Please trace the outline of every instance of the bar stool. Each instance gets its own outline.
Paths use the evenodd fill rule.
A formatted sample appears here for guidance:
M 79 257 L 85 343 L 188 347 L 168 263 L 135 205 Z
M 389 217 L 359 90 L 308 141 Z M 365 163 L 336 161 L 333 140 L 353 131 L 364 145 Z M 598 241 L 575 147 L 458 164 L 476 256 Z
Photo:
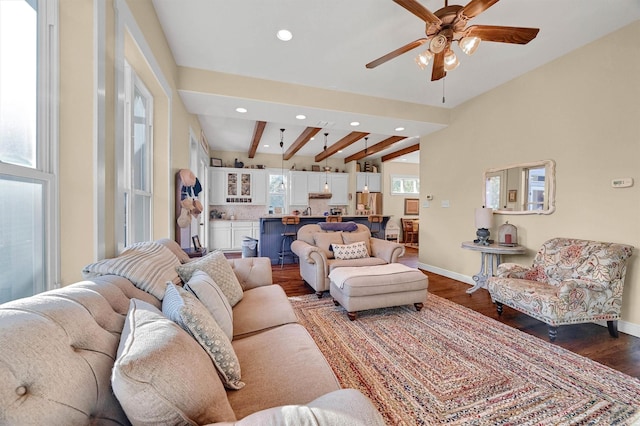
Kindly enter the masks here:
M 284 216 L 282 219 L 282 223 L 284 226 L 283 231 L 281 234 L 282 238 L 281 243 L 281 249 L 278 253 L 280 262 L 281 269 L 283 266 L 285 257 L 290 256 L 295 261 L 296 256 L 291 250 L 291 243 L 296 239 L 297 235 L 297 230 L 300 220 L 299 216 Z
M 368 217 L 370 232 L 372 236 L 376 238 L 380 238 L 378 234 L 383 231 L 382 226 L 383 216 L 381 215 L 369 215 Z
M 326 217 L 326 222 L 342 222 L 342 217 L 339 215 L 330 215 Z

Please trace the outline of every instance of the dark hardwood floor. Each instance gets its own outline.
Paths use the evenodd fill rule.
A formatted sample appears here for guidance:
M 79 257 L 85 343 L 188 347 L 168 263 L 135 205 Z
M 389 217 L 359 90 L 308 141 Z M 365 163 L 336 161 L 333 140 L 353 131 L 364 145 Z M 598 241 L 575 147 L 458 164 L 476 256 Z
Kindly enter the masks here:
M 555 344 L 636 378 L 640 378 L 640 339 L 622 332 L 618 339 L 610 337 L 607 328 L 594 324 L 579 324 L 559 327 Z M 481 289 L 471 294 L 465 293 L 470 285 L 439 275 L 425 272 L 429 279 L 429 293 L 445 298 L 509 325 L 531 335 L 548 341 L 548 329 L 546 324 L 505 306 L 502 316 L 498 317 L 495 307 L 487 290 Z M 273 282 L 281 285 L 289 297 L 314 293 L 313 289 L 300 278 L 298 264 L 290 264 L 282 268 L 278 265 L 272 267 L 273 275 Z M 418 267 L 418 249 L 407 248 L 404 256 L 399 261 L 409 266 Z M 240 256 L 231 253 L 229 257 Z M 329 297 L 328 293 L 323 297 Z

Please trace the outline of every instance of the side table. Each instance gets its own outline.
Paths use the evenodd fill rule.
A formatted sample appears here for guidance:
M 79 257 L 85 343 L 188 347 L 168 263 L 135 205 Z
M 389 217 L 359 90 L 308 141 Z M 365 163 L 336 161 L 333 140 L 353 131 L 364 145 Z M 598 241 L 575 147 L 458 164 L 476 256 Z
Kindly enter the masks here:
M 472 277 L 475 282 L 475 286 L 465 291 L 470 294 L 481 288 L 486 288 L 486 280 L 494 275 L 494 263 L 496 268 L 501 262 L 501 255 L 517 255 L 524 254 L 526 251 L 525 247 L 521 246 L 504 246 L 494 243 L 487 245 L 483 245 L 477 244 L 472 241 L 462 242 L 462 248 L 464 249 L 481 252 L 481 268 L 479 272 Z

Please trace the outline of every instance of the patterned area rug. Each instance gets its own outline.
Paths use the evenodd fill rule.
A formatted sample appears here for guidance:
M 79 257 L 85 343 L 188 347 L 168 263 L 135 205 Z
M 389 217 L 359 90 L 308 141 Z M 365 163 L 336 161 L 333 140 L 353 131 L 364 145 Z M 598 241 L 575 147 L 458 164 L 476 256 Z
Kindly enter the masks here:
M 326 357 L 343 387 L 359 389 L 373 401 L 389 425 L 630 425 L 640 421 L 640 381 L 557 346 L 519 331 L 445 299 L 430 294 L 423 310 L 419 313 L 411 306 L 371 310 L 359 313 L 356 321 L 349 321 L 343 308 L 334 306 L 330 296 L 319 299 L 314 295 L 290 298 L 301 323 L 306 327 Z M 603 338 L 609 338 L 605 328 Z

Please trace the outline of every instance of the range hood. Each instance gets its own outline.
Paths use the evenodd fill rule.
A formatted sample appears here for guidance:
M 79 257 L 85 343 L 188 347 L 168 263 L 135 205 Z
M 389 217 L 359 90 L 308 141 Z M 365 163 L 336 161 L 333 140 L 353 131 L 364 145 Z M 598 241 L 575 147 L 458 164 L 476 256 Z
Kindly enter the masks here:
M 333 196 L 332 195 L 331 193 L 321 192 L 312 192 L 314 193 L 309 193 L 308 196 L 309 199 L 329 199 Z

